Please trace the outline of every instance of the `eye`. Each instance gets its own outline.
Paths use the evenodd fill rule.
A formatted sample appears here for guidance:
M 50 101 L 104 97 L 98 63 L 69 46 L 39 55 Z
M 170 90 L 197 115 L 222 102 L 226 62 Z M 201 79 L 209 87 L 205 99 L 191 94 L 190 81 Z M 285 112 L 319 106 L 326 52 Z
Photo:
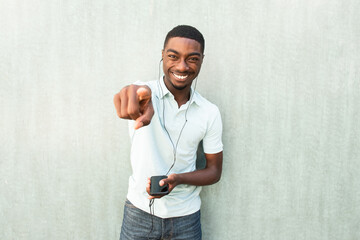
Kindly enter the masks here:
M 176 59 L 178 57 L 172 54 L 170 54 L 169 53 L 168 58 L 172 59 Z
M 199 61 L 199 58 L 197 57 L 190 57 L 188 60 L 193 63 L 195 63 Z

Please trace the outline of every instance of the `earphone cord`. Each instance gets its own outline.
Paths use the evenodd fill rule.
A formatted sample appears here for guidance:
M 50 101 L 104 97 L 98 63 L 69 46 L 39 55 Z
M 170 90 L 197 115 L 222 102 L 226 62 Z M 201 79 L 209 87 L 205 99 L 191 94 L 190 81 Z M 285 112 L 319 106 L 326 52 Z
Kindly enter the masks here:
M 187 114 L 193 98 L 197 84 L 197 77 L 196 79 L 194 88 L 189 100 L 187 110 L 186 108 L 185 115 L 185 121 L 181 129 L 175 145 L 166 127 L 165 118 L 165 106 L 164 101 L 163 90 L 160 83 L 160 65 L 162 61 L 162 58 L 159 63 L 158 80 L 158 87 L 160 88 L 162 97 L 163 116 L 162 117 L 163 121 L 163 125 L 164 129 L 167 134 L 169 138 L 173 148 L 174 160 L 171 166 L 165 175 L 167 176 L 175 164 L 176 160 L 176 156 L 178 144 L 181 137 L 183 131 L 185 127 L 188 120 L 187 119 Z
M 167 134 L 169 138 L 173 148 L 174 160 L 171 166 L 165 175 L 167 176 L 172 168 L 174 167 L 176 160 L 176 156 L 178 144 L 184 129 L 188 120 L 187 119 L 187 114 L 193 98 L 197 84 L 197 77 L 196 79 L 194 88 L 189 100 L 188 105 L 185 112 L 185 121 L 181 129 L 175 145 L 171 138 L 171 137 L 166 127 L 165 120 L 165 106 L 164 101 L 163 90 L 160 83 L 160 71 L 161 63 L 163 59 L 161 59 L 159 63 L 158 80 L 158 84 L 160 89 L 161 89 L 162 100 L 163 114 L 162 112 L 163 125 L 164 129 Z M 149 205 L 151 218 L 152 224 L 151 223 L 151 228 L 148 235 L 148 239 L 150 239 L 150 235 L 153 230 L 154 224 L 154 200 L 156 199 L 150 199 L 149 201 Z M 134 132 L 133 137 L 135 133 L 136 132 Z
M 185 112 L 185 120 L 184 124 L 181 129 L 180 133 L 175 146 L 174 145 L 174 144 L 167 129 L 166 130 L 165 119 L 164 113 L 165 111 L 164 98 L 163 101 L 163 118 L 164 128 L 167 134 L 168 135 L 173 147 L 174 153 L 174 159 L 173 163 L 165 175 L 167 176 L 175 164 L 176 160 L 176 156 L 178 144 L 183 131 L 185 127 L 188 120 L 187 119 L 187 113 L 191 103 L 191 101 L 195 91 L 197 80 L 197 78 L 196 77 L 195 87 L 191 96 L 188 104 L 189 104 Z
M 151 219 L 151 228 L 148 234 L 148 240 L 150 239 L 150 235 L 153 229 L 154 225 L 153 219 L 154 215 L 154 200 L 156 199 L 150 199 L 149 204 Z

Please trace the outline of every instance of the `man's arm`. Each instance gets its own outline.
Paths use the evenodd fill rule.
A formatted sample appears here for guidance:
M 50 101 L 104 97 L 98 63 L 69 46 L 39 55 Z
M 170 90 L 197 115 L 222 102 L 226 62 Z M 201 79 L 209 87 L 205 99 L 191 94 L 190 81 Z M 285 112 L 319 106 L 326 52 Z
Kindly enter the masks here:
M 151 90 L 148 86 L 144 85 L 130 85 L 123 88 L 119 93 L 115 94 L 114 99 L 114 103 L 117 114 L 119 118 L 127 119 L 131 119 L 136 121 L 134 126 L 136 130 L 141 127 L 149 124 L 152 118 L 154 111 L 151 99 Z
M 173 174 L 169 175 L 167 179 L 160 180 L 160 186 L 167 184 L 169 184 L 169 192 L 171 192 L 177 185 L 182 184 L 186 184 L 198 186 L 210 185 L 215 183 L 219 181 L 221 177 L 222 170 L 223 152 L 221 152 L 214 154 L 205 154 L 206 162 L 206 166 L 204 169 L 198 170 L 192 172 L 177 174 Z M 147 187 L 147 191 L 150 195 L 150 179 L 148 179 Z M 163 196 L 154 197 L 154 196 L 149 196 L 149 199 L 154 198 L 159 198 Z

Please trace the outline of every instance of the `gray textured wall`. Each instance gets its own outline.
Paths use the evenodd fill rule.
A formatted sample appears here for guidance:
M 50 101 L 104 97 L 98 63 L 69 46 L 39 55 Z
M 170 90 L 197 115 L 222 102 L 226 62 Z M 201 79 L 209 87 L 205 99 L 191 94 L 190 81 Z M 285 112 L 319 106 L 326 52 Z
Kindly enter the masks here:
M 153 79 L 157 77 L 157 67 L 164 37 L 168 30 L 179 24 L 190 24 L 200 28 L 206 39 L 205 60 L 199 79 L 198 90 L 220 107 L 224 125 L 224 170 L 221 182 L 203 189 L 202 223 L 205 240 L 232 239 L 250 240 L 327 239 L 360 240 L 360 23 L 360 2 L 356 0 L 276 1 L 239 0 L 227 1 L 119 1 L 115 0 L 95 1 L 51 1 L 29 0 L 10 1 L 0 0 L 0 240 L 21 239 L 118 239 L 130 167 L 126 121 L 117 119 L 111 98 L 122 86 L 137 80 Z

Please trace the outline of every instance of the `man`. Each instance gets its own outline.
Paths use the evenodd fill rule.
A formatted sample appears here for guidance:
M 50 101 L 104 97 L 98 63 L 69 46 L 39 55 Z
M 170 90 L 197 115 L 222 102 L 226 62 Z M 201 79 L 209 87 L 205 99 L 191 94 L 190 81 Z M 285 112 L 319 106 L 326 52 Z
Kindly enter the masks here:
M 222 126 L 220 113 L 217 107 L 201 96 L 191 85 L 198 75 L 204 58 L 204 39 L 202 35 L 195 27 L 180 25 L 171 30 L 166 37 L 162 54 L 164 76 L 155 81 L 127 86 L 114 96 L 114 102 L 117 113 L 120 118 L 135 120 L 129 122 L 129 129 L 132 143 L 131 152 L 131 163 L 133 172 L 130 178 L 127 199 L 124 209 L 124 216 L 120 239 L 187 239 L 192 240 L 201 239 L 200 208 L 201 203 L 199 195 L 202 186 L 216 183 L 220 179 L 222 170 L 223 147 L 221 138 L 222 132 Z M 196 150 L 202 139 L 206 162 L 206 168 L 196 171 Z M 152 184 L 168 187 L 169 194 L 162 196 L 150 196 L 150 188 Z M 151 183 L 150 177 L 156 175 L 167 175 L 168 177 L 156 183 Z M 151 203 L 155 199 L 152 213 Z

